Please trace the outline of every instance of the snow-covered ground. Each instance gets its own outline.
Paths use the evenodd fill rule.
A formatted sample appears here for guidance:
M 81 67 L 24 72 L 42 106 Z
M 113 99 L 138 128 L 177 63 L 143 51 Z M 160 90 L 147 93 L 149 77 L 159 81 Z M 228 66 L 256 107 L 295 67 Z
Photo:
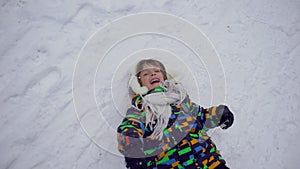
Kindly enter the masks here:
M 55 168 L 62 169 L 88 169 L 105 168 L 114 169 L 125 168 L 123 158 L 118 154 L 111 153 L 91 140 L 80 125 L 74 108 L 72 90 L 72 80 L 76 62 L 82 48 L 91 36 L 102 27 L 121 17 L 142 12 L 161 12 L 178 16 L 193 24 L 205 33 L 214 45 L 218 53 L 224 69 L 226 84 L 226 102 L 230 107 L 236 116 L 234 125 L 228 130 L 215 129 L 210 133 L 231 169 L 251 168 L 268 169 L 297 168 L 300 164 L 297 156 L 300 150 L 298 138 L 300 139 L 299 121 L 300 97 L 300 81 L 299 77 L 300 65 L 300 1 L 294 0 L 278 1 L 264 0 L 242 1 L 208 1 L 180 1 L 160 0 L 148 2 L 136 0 L 127 1 L 91 0 L 57 1 L 19 0 L 15 1 L 3 0 L 0 3 L 0 103 L 0 169 L 11 169 L 30 168 L 49 169 Z M 132 49 L 154 48 L 173 51 L 177 56 L 185 56 L 183 60 L 189 70 L 197 75 L 201 104 L 206 107 L 210 106 L 211 90 L 207 73 L 204 66 L 189 58 L 189 54 L 175 42 L 162 36 L 145 35 L 124 41 L 111 51 L 98 69 L 95 81 L 96 87 L 96 100 L 112 130 L 121 122 L 122 116 L 118 111 L 121 107 L 112 108 L 114 98 L 110 98 L 110 83 L 118 72 L 116 67 L 121 64 Z M 119 54 L 116 60 L 113 56 L 124 52 L 124 59 Z

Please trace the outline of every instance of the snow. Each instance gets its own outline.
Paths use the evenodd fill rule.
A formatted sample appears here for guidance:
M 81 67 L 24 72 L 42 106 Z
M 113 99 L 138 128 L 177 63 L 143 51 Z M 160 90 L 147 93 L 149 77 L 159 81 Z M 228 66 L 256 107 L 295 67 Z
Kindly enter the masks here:
M 82 48 L 93 34 L 108 24 L 121 17 L 142 12 L 162 12 L 181 17 L 191 23 L 204 32 L 214 45 L 219 55 L 225 75 L 226 85 L 226 103 L 235 114 L 235 124 L 228 130 L 216 129 L 211 132 L 212 137 L 230 167 L 234 169 L 245 168 L 249 169 L 254 168 L 264 169 L 271 168 L 295 168 L 300 165 L 297 154 L 300 150 L 299 140 L 300 134 L 299 130 L 300 88 L 299 69 L 300 38 L 299 1 L 292 0 L 284 1 L 257 0 L 249 1 L 171 1 L 167 0 L 150 2 L 134 0 L 124 2 L 104 0 L 96 1 L 56 1 L 19 0 L 15 1 L 3 0 L 0 4 L 0 54 L 0 111 L 0 168 L 10 169 L 29 168 L 56 168 L 63 169 L 67 168 L 78 169 L 110 168 L 115 169 L 126 168 L 121 156 L 100 146 L 88 136 L 79 123 L 73 102 L 72 87 L 72 80 L 76 62 Z M 203 62 L 194 59 L 193 54 L 176 40 L 157 35 L 148 34 L 127 39 L 115 46 L 98 68 L 95 78 L 95 101 L 102 112 L 110 131 L 115 130 L 121 120 L 129 100 L 127 95 L 126 84 L 111 85 L 112 79 L 118 83 L 127 80 L 121 78 L 128 61 L 125 57 L 137 51 L 145 49 L 158 49 L 170 51 L 179 58 L 194 75 L 198 86 L 199 98 L 192 97 L 195 101 L 206 107 L 211 106 L 211 86 L 208 73 Z M 192 96 L 193 85 L 188 87 Z M 112 100 L 123 98 L 126 102 Z M 111 140 L 111 145 L 115 144 L 116 140 Z

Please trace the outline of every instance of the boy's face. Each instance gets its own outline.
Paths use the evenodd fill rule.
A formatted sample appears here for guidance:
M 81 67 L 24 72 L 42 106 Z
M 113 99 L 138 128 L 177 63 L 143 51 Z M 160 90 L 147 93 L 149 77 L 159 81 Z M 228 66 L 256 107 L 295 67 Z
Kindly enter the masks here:
M 164 77 L 162 71 L 159 67 L 151 65 L 144 65 L 142 71 L 140 73 L 139 77 L 141 81 L 142 86 L 146 86 L 149 90 L 155 89 L 154 88 L 159 86 L 162 81 L 164 81 Z

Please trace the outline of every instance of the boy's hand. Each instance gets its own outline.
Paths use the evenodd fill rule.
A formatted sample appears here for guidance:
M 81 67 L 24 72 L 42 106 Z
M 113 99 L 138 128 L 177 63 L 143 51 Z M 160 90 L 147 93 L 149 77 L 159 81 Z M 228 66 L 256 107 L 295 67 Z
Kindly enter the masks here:
M 222 114 L 220 120 L 219 125 L 222 129 L 226 129 L 230 127 L 231 126 L 232 126 L 234 119 L 233 113 L 229 110 L 227 106 L 223 105 L 218 106 L 220 107 L 220 111 L 224 111 L 220 114 Z

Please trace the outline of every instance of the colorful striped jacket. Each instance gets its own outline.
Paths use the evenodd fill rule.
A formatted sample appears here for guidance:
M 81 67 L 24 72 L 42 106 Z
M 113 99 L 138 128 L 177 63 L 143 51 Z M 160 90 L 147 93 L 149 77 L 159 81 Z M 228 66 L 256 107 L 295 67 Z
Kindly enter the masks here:
M 167 128 L 165 128 L 162 140 L 150 139 L 151 132 L 149 126 L 145 126 L 145 118 L 146 114 L 144 109 L 141 110 L 141 105 L 142 97 L 136 94 L 132 99 L 133 107 L 129 108 L 126 115 L 118 129 L 118 149 L 125 157 L 126 164 L 127 168 L 136 169 L 134 168 L 159 169 L 193 169 L 197 168 L 204 169 L 208 168 L 213 169 L 221 164 L 225 164 L 224 160 L 217 149 L 215 145 L 207 134 L 206 131 L 212 128 L 219 126 L 219 120 L 225 106 L 221 105 L 205 109 L 194 103 L 187 96 L 180 105 L 170 105 L 172 109 L 172 114 L 169 120 Z

